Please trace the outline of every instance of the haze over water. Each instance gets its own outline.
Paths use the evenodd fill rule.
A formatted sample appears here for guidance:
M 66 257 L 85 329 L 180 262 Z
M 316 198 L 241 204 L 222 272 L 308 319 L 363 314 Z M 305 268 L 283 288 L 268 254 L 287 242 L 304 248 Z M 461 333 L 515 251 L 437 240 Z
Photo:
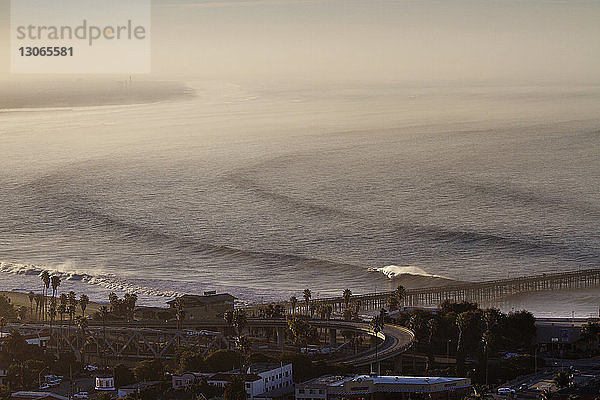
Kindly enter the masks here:
M 205 290 L 229 291 L 243 300 L 256 301 L 286 298 L 309 287 L 315 297 L 340 294 L 346 286 L 356 293 L 393 289 L 399 282 L 411 287 L 429 284 L 426 273 L 457 280 L 477 281 L 600 266 L 600 122 L 598 117 L 599 87 L 515 87 L 382 85 L 266 86 L 220 82 L 189 82 L 197 97 L 149 104 L 50 110 L 7 111 L 0 113 L 0 289 L 32 290 L 39 286 L 37 275 L 44 268 L 64 272 L 62 289 L 90 293 L 93 299 L 106 299 L 109 292 L 138 291 L 143 304 L 160 304 L 177 293 L 200 293 Z M 504 307 L 528 307 L 540 315 L 596 315 L 598 290 L 514 299 Z M 369 269 L 390 265 L 411 267 L 391 270 L 415 274 L 397 279 Z

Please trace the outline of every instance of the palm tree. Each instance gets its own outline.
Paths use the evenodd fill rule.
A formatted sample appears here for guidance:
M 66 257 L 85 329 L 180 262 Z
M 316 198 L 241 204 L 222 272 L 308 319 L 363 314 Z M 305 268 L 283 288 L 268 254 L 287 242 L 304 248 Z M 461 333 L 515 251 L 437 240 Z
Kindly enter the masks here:
M 49 289 L 51 280 L 48 271 L 45 270 L 41 273 L 40 278 L 43 284 L 42 287 L 42 292 L 43 300 L 42 305 L 43 309 L 41 315 L 42 313 L 42 318 L 45 319 L 46 306 L 46 297 L 48 289 Z
M 356 315 L 357 319 L 362 305 L 362 304 L 361 300 L 355 300 L 353 304 L 354 304 L 354 314 Z
M 310 303 L 310 301 L 312 296 L 311 291 L 307 288 L 303 291 L 303 295 L 306 305 L 306 311 L 308 314 Z
M 52 297 L 50 300 L 50 306 L 48 311 L 48 315 L 50 318 L 51 326 L 56 317 L 57 311 L 57 302 L 55 297 Z
M 80 361 L 84 363 L 84 355 L 86 339 L 86 333 L 88 325 L 88 321 L 87 317 L 83 316 L 78 316 L 76 322 L 77 320 L 77 325 L 79 329 L 81 337 L 80 352 L 81 356 Z
M 295 316 L 296 306 L 298 302 L 298 301 L 296 297 L 297 296 L 291 296 L 290 298 L 291 314 Z
M 61 323 L 63 322 L 64 318 L 63 318 L 65 313 L 66 315 L 67 311 L 68 299 L 66 294 L 65 293 L 61 293 L 59 297 L 59 302 L 58 311 L 61 316 Z
M 75 292 L 71 291 L 70 291 L 67 296 L 68 303 L 69 305 L 68 310 L 71 310 L 72 308 L 73 313 L 73 317 L 74 317 L 76 309 L 77 304 L 77 300 Z
M 350 303 L 351 297 L 352 297 L 352 293 L 350 289 L 345 289 L 343 292 L 343 301 L 346 309 Z
M 553 392 L 548 388 L 547 388 L 543 390 L 543 391 L 540 395 L 540 399 L 543 400 L 551 400 L 553 396 Z
M 325 307 L 325 315 L 326 319 L 330 319 L 333 312 L 333 306 L 331 304 L 327 304 Z
M 231 309 L 225 311 L 223 317 L 228 327 L 227 328 L 229 332 L 229 335 L 231 332 L 231 328 L 233 325 L 233 315 L 234 311 Z
M 175 310 L 175 315 L 177 323 L 177 331 L 181 330 L 181 323 L 185 318 L 185 305 L 184 300 L 180 297 L 174 300 L 173 306 Z
M 138 298 L 137 294 L 132 294 L 126 293 L 123 300 L 124 302 L 126 315 L 125 316 L 126 320 L 130 321 L 133 320 L 135 311 L 135 306 Z
M 392 295 L 387 298 L 387 306 L 390 311 L 394 311 L 398 309 L 398 305 L 399 305 L 397 297 L 394 295 Z
M 399 305 L 403 304 L 406 294 L 406 290 L 404 286 L 400 285 L 398 285 L 398 286 L 394 293 L 398 301 Z
M 85 316 L 85 312 L 88 304 L 89 304 L 89 298 L 86 294 L 82 294 L 79 301 L 80 307 L 82 311 L 82 316 Z
M 244 362 L 247 363 L 248 361 L 249 356 L 252 349 L 252 344 L 250 340 L 245 336 L 240 336 L 237 341 L 238 347 L 240 351 L 244 358 Z
M 74 305 L 70 304 L 67 307 L 67 315 L 68 313 L 70 319 L 69 321 L 71 325 L 72 323 L 76 313 L 76 308 Z
M 37 320 L 41 320 L 41 315 L 43 299 L 43 295 L 41 294 L 36 294 L 34 298 L 36 305 L 36 316 Z
M 376 353 L 375 362 L 377 365 L 378 355 L 378 333 L 381 332 L 384 326 L 384 321 L 381 314 L 377 316 L 373 317 L 370 323 L 373 332 L 375 337 L 375 341 Z
M 57 290 L 61 283 L 61 280 L 59 276 L 52 276 L 51 279 L 52 293 L 53 291 L 52 297 L 56 297 Z
M 59 304 L 57 308 L 58 313 L 60 316 L 61 325 L 64 320 L 64 314 L 67 312 L 66 305 L 62 304 Z
M 562 389 L 568 387 L 571 383 L 571 379 L 569 375 L 566 371 L 559 371 L 553 378 L 553 380 L 556 386 L 560 389 Z
M 28 294 L 28 296 L 30 304 L 30 317 L 33 321 L 34 318 L 33 313 L 33 302 L 35 299 L 35 293 L 32 291 L 31 290 Z
M 102 323 L 103 337 L 104 342 L 106 345 L 106 320 L 108 316 L 109 312 L 109 311 L 108 307 L 103 305 L 99 309 L 99 314 L 101 318 Z M 103 365 L 106 366 L 106 363 L 104 357 L 104 352 L 102 356 L 103 360 Z
M 233 314 L 233 324 L 236 329 L 238 337 L 239 336 L 240 336 L 244 328 L 246 327 L 247 323 L 247 316 L 245 310 L 241 309 L 236 309 Z

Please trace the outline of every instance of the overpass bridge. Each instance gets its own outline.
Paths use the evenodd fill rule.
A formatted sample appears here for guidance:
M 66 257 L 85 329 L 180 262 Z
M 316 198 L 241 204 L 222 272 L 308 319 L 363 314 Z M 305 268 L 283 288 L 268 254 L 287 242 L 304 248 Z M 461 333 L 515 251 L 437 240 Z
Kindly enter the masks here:
M 44 332 L 53 339 L 48 344 L 50 351 L 70 350 L 80 359 L 91 358 L 108 360 L 125 359 L 139 360 L 148 359 L 170 359 L 174 357 L 180 345 L 191 346 L 202 349 L 204 356 L 217 349 L 229 348 L 230 344 L 222 331 L 229 326 L 223 321 L 197 322 L 186 322 L 180 330 L 175 322 L 102 322 L 90 320 L 84 332 L 75 325 L 14 323 L 8 324 L 6 330 L 18 330 L 22 332 Z M 311 319 L 306 321 L 315 327 L 328 332 L 330 345 L 334 346 L 336 342 L 337 332 L 348 331 L 358 334 L 376 336 L 380 343 L 377 347 L 355 354 L 341 356 L 331 360 L 356 366 L 363 366 L 398 356 L 411 346 L 415 336 L 409 329 L 397 326 L 387 325 L 377 335 L 373 332 L 369 323 L 330 319 L 326 320 Z M 283 319 L 269 319 L 249 318 L 246 325 L 249 332 L 272 329 L 276 334 L 277 347 L 283 349 L 287 333 L 287 321 Z

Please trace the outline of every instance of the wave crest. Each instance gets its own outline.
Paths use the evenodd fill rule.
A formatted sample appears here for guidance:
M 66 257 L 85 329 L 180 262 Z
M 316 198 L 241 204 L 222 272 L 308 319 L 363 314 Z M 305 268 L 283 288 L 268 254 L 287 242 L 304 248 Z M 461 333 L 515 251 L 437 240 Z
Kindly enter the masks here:
M 83 272 L 75 271 L 67 271 L 56 269 L 61 267 L 47 267 L 15 263 L 4 262 L 0 262 L 0 273 L 17 275 L 40 276 L 45 270 L 52 276 L 56 276 L 60 277 L 62 281 L 73 281 L 80 282 L 91 285 L 97 285 L 105 288 L 111 291 L 126 293 L 132 293 L 167 298 L 174 298 L 183 294 L 173 291 L 163 291 L 146 286 L 136 284 L 112 274 L 102 274 L 94 275 Z
M 377 268 L 369 268 L 369 271 L 382 273 L 391 280 L 396 280 L 404 286 L 411 288 L 417 288 L 441 286 L 448 285 L 456 282 L 455 280 L 439 275 L 432 274 L 416 266 L 406 266 L 388 265 L 388 266 Z

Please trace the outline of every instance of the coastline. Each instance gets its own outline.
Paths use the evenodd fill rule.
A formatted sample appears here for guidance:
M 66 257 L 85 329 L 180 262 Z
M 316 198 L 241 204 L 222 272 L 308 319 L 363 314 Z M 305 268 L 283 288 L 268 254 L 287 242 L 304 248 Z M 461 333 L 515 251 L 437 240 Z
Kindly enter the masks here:
M 195 94 L 194 90 L 182 83 L 174 81 L 147 81 L 99 80 L 88 82 L 67 81 L 47 82 L 39 82 L 34 85 L 21 82 L 0 82 L 0 112 L 27 112 L 39 110 L 58 110 L 74 108 L 151 104 L 166 101 L 172 101 L 193 98 Z

